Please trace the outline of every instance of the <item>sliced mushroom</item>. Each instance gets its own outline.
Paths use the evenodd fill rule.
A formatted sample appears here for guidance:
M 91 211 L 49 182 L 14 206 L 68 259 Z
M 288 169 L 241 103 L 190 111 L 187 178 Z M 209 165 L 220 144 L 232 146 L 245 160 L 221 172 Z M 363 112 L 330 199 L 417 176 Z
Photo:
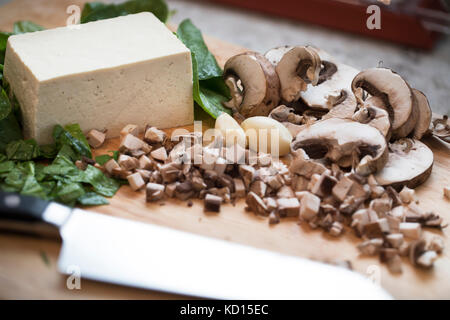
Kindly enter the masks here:
M 353 116 L 355 112 L 357 105 L 356 99 L 354 95 L 350 92 L 346 90 L 341 90 L 341 94 L 345 96 L 345 99 L 337 105 L 332 108 L 329 112 L 322 117 L 322 121 L 330 118 L 351 119 L 352 119 Z
M 321 65 L 321 60 L 315 49 L 311 47 L 297 46 L 292 47 L 288 46 L 270 49 L 265 55 L 265 56 L 270 62 L 276 66 L 275 68 L 280 80 L 281 92 L 281 96 L 284 101 L 289 102 L 298 100 L 301 92 L 306 90 L 309 83 L 310 83 L 314 86 L 318 84 Z
M 372 97 L 365 101 L 364 106 L 353 115 L 352 119 L 361 123 L 367 124 L 379 130 L 386 138 L 386 140 L 389 140 L 391 135 L 391 124 L 389 119 L 389 115 L 387 111 L 374 105 L 379 105 L 376 101 L 374 104 L 374 100 L 380 100 L 376 97 Z
M 356 166 L 356 171 L 362 166 L 368 169 L 367 172 L 375 172 L 382 169 L 387 160 L 388 154 L 387 144 L 383 135 L 376 129 L 370 126 L 349 120 L 333 118 L 331 119 L 321 120 L 299 132 L 292 144 L 292 149 L 295 150 L 302 148 L 311 158 L 327 158 L 334 162 L 356 155 L 364 160 Z
M 432 113 L 428 100 L 424 94 L 424 93 L 416 89 L 412 89 L 417 101 L 420 115 L 417 121 L 414 131 L 413 138 L 420 140 L 428 131 L 431 123 Z
M 413 131 L 419 116 L 419 110 L 417 100 L 411 89 L 405 80 L 391 70 L 384 68 L 372 68 L 360 72 L 354 79 L 352 83 L 352 89 L 360 104 L 364 104 L 363 97 L 359 88 L 363 89 L 373 96 L 380 98 L 383 102 L 383 106 L 389 114 L 389 116 L 392 126 L 392 137 L 396 139 L 405 137 Z
M 325 51 L 317 49 L 317 51 L 322 62 L 322 68 L 319 75 L 319 81 L 317 86 L 308 85 L 307 90 L 301 93 L 300 98 L 305 104 L 311 108 L 326 110 L 330 110 L 337 105 L 341 104 L 346 99 L 346 92 L 348 93 L 352 92 L 351 87 L 352 82 L 355 76 L 358 74 L 359 70 L 344 64 L 338 62 L 330 55 Z
M 380 185 L 385 186 L 390 185 L 397 189 L 403 186 L 413 189 L 427 180 L 431 173 L 433 164 L 433 152 L 424 144 L 418 140 L 408 139 L 402 139 L 394 143 L 390 144 L 390 149 L 388 161 L 383 169 L 374 176 Z
M 444 141 L 449 142 L 450 134 L 450 126 L 448 120 L 448 116 L 444 115 L 441 119 L 439 118 L 434 119 L 432 123 L 433 124 L 432 129 L 432 134 L 438 138 L 442 139 Z
M 273 108 L 277 106 L 280 100 L 279 94 L 280 88 L 280 84 L 278 76 L 273 65 L 263 56 L 255 52 L 247 52 L 232 57 L 226 63 L 224 69 L 224 79 L 231 92 L 232 98 L 225 106 L 230 107 L 241 115 L 246 118 L 252 116 L 267 116 Z M 242 99 L 238 98 L 241 94 Z M 239 81 L 242 88 L 239 87 Z

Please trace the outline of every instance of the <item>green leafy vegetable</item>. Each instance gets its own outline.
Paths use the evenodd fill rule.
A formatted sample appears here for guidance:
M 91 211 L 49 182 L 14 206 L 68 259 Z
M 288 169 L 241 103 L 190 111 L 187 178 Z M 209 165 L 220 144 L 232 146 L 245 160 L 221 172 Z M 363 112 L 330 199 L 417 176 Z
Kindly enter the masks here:
M 115 180 L 107 177 L 98 169 L 91 165 L 88 165 L 87 169 L 83 173 L 81 181 L 82 182 L 90 184 L 96 192 L 104 196 L 111 197 L 116 193 L 120 186 L 120 184 Z
M 4 153 L 8 144 L 13 141 L 19 140 L 23 138 L 21 129 L 17 120 L 14 114 L 10 113 L 6 118 L 0 121 L 0 152 Z
M 2 84 L 3 78 L 3 72 L 4 68 L 3 64 L 0 63 L 0 89 Z
M 163 22 L 167 21 L 169 14 L 168 6 L 164 0 L 129 0 L 119 4 L 106 4 L 99 2 L 94 2 L 85 4 L 81 16 L 81 23 L 83 23 L 105 19 L 137 13 L 144 12 L 152 12 L 157 18 Z
M 102 196 L 99 195 L 93 192 L 88 192 L 77 199 L 78 203 L 84 206 L 92 206 L 105 205 L 109 204 L 108 200 Z
M 34 139 L 28 140 L 22 140 L 14 141 L 8 144 L 6 148 L 6 154 L 8 159 L 13 160 L 18 160 L 25 161 L 34 159 L 40 157 L 40 151 L 39 147 Z
M 41 26 L 34 23 L 30 21 L 19 21 L 15 23 L 14 24 L 13 29 L 13 33 L 15 34 L 19 34 L 31 32 L 40 31 L 45 29 Z
M 213 118 L 217 118 L 223 112 L 231 113 L 229 109 L 223 107 L 222 102 L 229 100 L 230 96 L 229 90 L 222 78 L 223 71 L 219 66 L 215 58 L 208 49 L 205 43 L 200 30 L 187 18 L 178 26 L 177 35 L 182 42 L 190 49 L 192 54 L 193 74 L 193 93 L 194 101 Z
M 54 128 L 53 133 L 53 137 L 56 143 L 57 147 L 61 147 L 64 145 L 68 145 L 72 147 L 80 156 L 85 156 L 91 159 L 92 155 L 89 145 L 80 128 L 78 124 L 74 124 L 63 127 L 57 124 Z
M 4 64 L 5 53 L 7 44 L 7 41 L 10 35 L 12 35 L 12 33 L 4 32 L 0 32 L 0 64 Z
M 5 90 L 4 90 L 0 88 L 0 120 L 2 120 L 6 118 L 10 113 L 12 109 L 11 106 L 11 104 Z

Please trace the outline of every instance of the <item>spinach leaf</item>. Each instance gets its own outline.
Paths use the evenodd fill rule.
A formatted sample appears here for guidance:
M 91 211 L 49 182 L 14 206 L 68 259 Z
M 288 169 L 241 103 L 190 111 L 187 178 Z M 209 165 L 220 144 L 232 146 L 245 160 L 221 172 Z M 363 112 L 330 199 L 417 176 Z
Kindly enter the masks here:
M 193 75 L 193 97 L 195 102 L 205 111 L 213 118 L 217 118 L 222 112 L 231 113 L 231 110 L 223 106 L 222 103 L 227 100 L 225 97 L 211 90 L 201 87 L 197 74 L 197 66 L 196 57 L 194 53 L 192 53 Z
M 81 156 L 85 156 L 91 159 L 92 155 L 89 145 L 80 128 L 78 124 L 74 124 L 65 127 L 65 128 L 59 125 L 55 125 L 53 132 L 53 137 L 55 141 L 58 148 L 60 148 L 64 145 L 68 145 Z
M 39 147 L 34 139 L 28 140 L 22 140 L 14 141 L 8 144 L 6 148 L 6 154 L 9 160 L 17 160 L 26 161 L 34 159 L 40 157 L 40 152 Z
M 215 58 L 209 50 L 204 42 L 203 37 L 200 30 L 192 23 L 190 19 L 186 19 L 180 23 L 177 33 L 179 38 L 191 51 L 195 55 L 197 64 L 198 80 L 204 80 L 219 77 L 221 78 L 223 71 L 219 66 Z
M 229 90 L 222 78 L 223 71 L 219 66 L 215 58 L 208 49 L 204 41 L 200 30 L 187 18 L 180 25 L 177 31 L 177 35 L 182 42 L 191 50 L 193 70 L 193 93 L 194 101 L 213 118 L 217 118 L 222 112 L 231 113 L 228 108 L 223 107 L 222 103 L 230 99 L 230 95 Z
M 94 191 L 104 196 L 111 197 L 116 193 L 120 186 L 120 185 L 117 181 L 106 176 L 98 169 L 89 164 L 85 171 L 83 171 L 82 179 L 78 182 L 83 182 L 92 185 Z
M 10 113 L 12 109 L 11 104 L 5 90 L 4 90 L 0 88 L 0 120 L 2 120 L 6 118 Z
M 49 144 L 45 145 L 39 146 L 40 151 L 40 155 L 45 158 L 50 159 L 54 159 L 58 152 L 58 151 L 55 144 Z
M 54 190 L 55 196 L 56 199 L 63 203 L 71 206 L 75 205 L 77 199 L 85 194 L 85 191 L 83 187 L 80 183 L 68 183 L 58 182 L 56 186 L 56 190 Z
M 45 29 L 41 26 L 34 23 L 30 21 L 17 21 L 19 22 L 15 22 L 13 28 L 13 33 L 15 34 L 19 34 L 31 32 L 40 31 L 44 30 Z
M 23 138 L 21 129 L 17 120 L 14 114 L 10 113 L 6 118 L 0 121 L 0 152 L 5 152 L 7 146 L 10 142 L 22 139 Z
M 10 35 L 12 35 L 12 33 L 2 32 L 0 32 L 0 64 L 4 64 L 5 52 L 6 51 L 7 41 Z
M 4 65 L 0 63 L 0 87 L 1 89 L 3 79 L 3 75 Z
M 8 173 L 14 169 L 15 165 L 16 164 L 12 161 L 5 161 L 0 163 L 0 172 L 1 174 L 6 173 Z
M 105 205 L 109 204 L 108 200 L 101 196 L 93 192 L 88 192 L 83 195 L 77 199 L 78 203 L 84 206 L 90 206 Z
M 84 7 L 81 16 L 81 23 L 83 23 L 105 19 L 137 13 L 144 12 L 152 12 L 157 18 L 163 22 L 167 21 L 169 14 L 168 6 L 164 0 L 129 0 L 119 4 L 106 4 L 98 2 L 87 3 Z

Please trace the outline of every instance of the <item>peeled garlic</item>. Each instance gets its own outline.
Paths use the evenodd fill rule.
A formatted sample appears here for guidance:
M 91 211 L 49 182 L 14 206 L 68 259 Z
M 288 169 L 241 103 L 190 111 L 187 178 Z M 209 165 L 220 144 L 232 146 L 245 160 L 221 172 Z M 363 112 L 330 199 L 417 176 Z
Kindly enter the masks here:
M 254 151 L 269 153 L 274 157 L 283 156 L 290 152 L 290 145 L 293 139 L 293 138 L 289 130 L 279 122 L 272 118 L 261 116 L 247 118 L 241 125 L 245 132 L 249 148 Z
M 224 139 L 227 147 L 237 144 L 245 148 L 246 140 L 245 132 L 244 131 L 235 119 L 226 113 L 222 113 L 216 120 L 215 125 L 215 129 L 219 131 Z

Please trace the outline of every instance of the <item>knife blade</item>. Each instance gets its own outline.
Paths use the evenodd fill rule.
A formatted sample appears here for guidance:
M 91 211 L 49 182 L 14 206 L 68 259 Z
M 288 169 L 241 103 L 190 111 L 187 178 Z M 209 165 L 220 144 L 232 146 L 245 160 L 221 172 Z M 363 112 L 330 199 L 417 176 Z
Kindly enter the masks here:
M 36 233 L 38 231 L 53 228 L 59 231 L 62 241 L 62 247 L 58 263 L 59 272 L 70 275 L 76 267 L 82 278 L 140 288 L 180 294 L 197 297 L 223 299 L 387 299 L 391 298 L 383 289 L 357 273 L 341 268 L 301 258 L 290 256 L 229 242 L 158 226 L 66 207 L 56 203 L 49 203 L 40 199 L 9 193 L 0 193 L 0 228 L 5 228 Z M 18 222 L 28 225 L 28 228 L 17 228 Z M 43 224 L 48 228 L 36 228 Z

